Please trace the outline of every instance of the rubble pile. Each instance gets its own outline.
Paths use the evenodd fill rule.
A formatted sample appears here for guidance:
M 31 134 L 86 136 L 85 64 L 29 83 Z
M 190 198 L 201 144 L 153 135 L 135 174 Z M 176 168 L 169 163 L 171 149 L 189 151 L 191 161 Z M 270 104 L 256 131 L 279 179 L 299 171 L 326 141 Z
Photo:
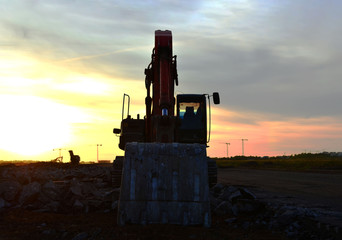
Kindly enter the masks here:
M 68 213 L 72 212 L 109 211 L 116 205 L 119 194 L 119 189 L 112 189 L 111 168 L 104 166 L 92 165 L 94 166 L 84 165 L 73 166 L 69 164 L 49 163 L 38 163 L 21 166 L 10 165 L 0 166 L 0 208 L 21 208 L 43 212 L 53 212 Z
M 54 163 L 36 163 L 19 166 L 13 164 L 0 166 L 0 211 L 4 211 L 9 208 L 21 208 L 38 212 L 70 213 L 111 212 L 117 208 L 120 189 L 112 187 L 112 166 L 95 165 L 77 165 Z M 342 239 L 340 228 L 319 221 L 318 216 L 322 213 L 318 211 L 300 206 L 270 203 L 261 200 L 251 191 L 245 187 L 224 185 L 219 183 L 210 189 L 210 204 L 212 216 L 212 227 L 222 223 L 229 228 L 240 229 L 248 231 L 255 229 L 264 229 L 269 231 L 280 232 L 290 239 Z
M 342 235 L 339 227 L 320 222 L 318 218 L 321 214 L 319 211 L 300 206 L 283 205 L 265 202 L 258 199 L 251 191 L 244 187 L 232 186 L 225 186 L 219 183 L 210 190 L 210 199 L 212 215 L 221 216 L 228 225 L 234 228 L 240 228 L 247 231 L 253 228 L 264 229 L 272 231 L 282 232 L 287 237 L 293 239 L 341 239 Z

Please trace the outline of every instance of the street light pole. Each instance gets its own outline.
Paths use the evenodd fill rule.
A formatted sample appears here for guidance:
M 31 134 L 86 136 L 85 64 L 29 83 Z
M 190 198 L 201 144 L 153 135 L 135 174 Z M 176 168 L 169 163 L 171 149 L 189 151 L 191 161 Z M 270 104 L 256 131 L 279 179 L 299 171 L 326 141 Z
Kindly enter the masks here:
M 226 143 L 227 147 L 227 159 L 228 157 L 228 145 L 230 145 L 230 143 Z
M 242 156 L 244 156 L 244 141 L 248 141 L 248 139 L 241 139 L 242 141 Z
M 62 154 L 61 156 L 61 151 L 66 149 L 62 148 L 56 148 L 58 149 L 53 149 L 53 151 L 58 150 L 59 152 L 59 158 L 61 158 Z
M 66 150 L 63 148 L 57 148 L 52 150 L 54 151 L 58 150 L 59 152 L 59 157 L 55 159 L 57 162 L 63 162 L 62 151 L 62 150 Z
M 99 146 L 102 146 L 102 144 L 97 144 L 97 162 L 99 162 Z

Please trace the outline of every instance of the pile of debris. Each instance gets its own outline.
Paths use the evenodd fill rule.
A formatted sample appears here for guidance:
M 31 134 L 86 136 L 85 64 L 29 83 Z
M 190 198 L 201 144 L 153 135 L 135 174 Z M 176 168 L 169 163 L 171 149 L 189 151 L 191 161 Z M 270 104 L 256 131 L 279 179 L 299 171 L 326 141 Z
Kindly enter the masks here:
M 0 166 L 0 210 L 5 210 L 9 208 L 21 208 L 38 212 L 72 213 L 109 212 L 116 210 L 121 189 L 112 187 L 112 169 L 109 164 L 105 166 L 97 165 L 78 165 L 54 163 L 39 163 L 17 166 L 13 164 Z M 269 203 L 258 199 L 255 194 L 245 187 L 216 184 L 210 191 L 210 201 L 213 227 L 219 222 L 225 224 L 229 227 L 248 231 L 252 229 L 265 229 L 269 231 L 281 232 L 288 237 L 294 239 L 342 239 L 341 230 L 335 226 L 324 224 L 318 220 L 320 212 L 300 206 L 293 206 L 281 204 Z
M 119 194 L 119 189 L 113 189 L 111 186 L 111 170 L 108 166 L 86 165 L 73 166 L 70 164 L 46 163 L 38 163 L 21 166 L 17 166 L 13 164 L 0 167 L 0 208 L 22 208 L 36 211 L 47 212 L 58 212 L 63 213 L 96 211 L 103 210 L 110 211 L 117 201 Z
M 283 205 L 264 202 L 258 199 L 251 191 L 244 187 L 232 186 L 225 186 L 219 183 L 210 190 L 210 199 L 212 214 L 217 216 L 221 216 L 228 225 L 234 228 L 240 228 L 246 230 L 253 228 L 264 229 L 281 232 L 288 237 L 294 239 L 342 239 L 342 234 L 339 227 L 324 223 L 319 221 L 320 211 L 300 206 Z

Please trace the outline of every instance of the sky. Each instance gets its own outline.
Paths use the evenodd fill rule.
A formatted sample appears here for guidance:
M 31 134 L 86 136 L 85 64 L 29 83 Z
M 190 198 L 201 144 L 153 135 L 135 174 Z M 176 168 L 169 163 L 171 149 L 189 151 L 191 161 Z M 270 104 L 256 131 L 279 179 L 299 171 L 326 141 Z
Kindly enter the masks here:
M 264 156 L 288 155 L 309 152 L 313 153 L 325 151 L 334 152 L 342 151 L 342 67 L 342 26 L 342 1 L 294 0 L 274 1 L 268 0 L 250 1 L 246 0 L 180 1 L 176 0 L 148 1 L 80 0 L 10 0 L 0 0 L 0 160 L 50 160 L 59 156 L 59 148 L 65 161 L 69 160 L 68 149 L 81 156 L 81 161 L 97 161 L 97 153 L 100 160 L 112 160 L 117 156 L 125 154 L 118 147 L 119 138 L 113 134 L 113 128 L 120 128 L 123 93 L 131 95 L 131 115 L 145 116 L 144 100 L 146 93 L 144 81 L 144 70 L 150 62 L 155 30 L 171 30 L 173 35 L 173 53 L 177 55 L 179 83 L 174 94 L 220 92 L 221 105 L 212 105 L 212 124 L 211 141 L 207 152 L 210 157 L 221 157 L 242 155 L 242 139 L 244 139 L 244 155 Z

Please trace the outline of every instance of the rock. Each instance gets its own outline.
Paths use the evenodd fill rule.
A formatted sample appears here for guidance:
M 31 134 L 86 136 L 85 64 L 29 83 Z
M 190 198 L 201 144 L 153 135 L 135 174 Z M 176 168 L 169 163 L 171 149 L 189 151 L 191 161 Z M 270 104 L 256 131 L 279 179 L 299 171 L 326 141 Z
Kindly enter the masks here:
M 232 203 L 234 203 L 238 200 L 236 199 L 242 198 L 243 195 L 242 194 L 239 190 L 234 191 L 229 197 L 229 201 Z
M 75 178 L 73 178 L 71 182 L 70 189 L 71 192 L 75 195 L 82 196 L 82 186 L 80 182 Z
M 85 232 L 83 232 L 78 234 L 73 238 L 71 239 L 73 240 L 83 240 L 88 238 L 88 234 Z
M 232 210 L 234 215 L 237 216 L 241 214 L 252 214 L 257 212 L 263 209 L 265 206 L 263 203 L 256 200 L 246 199 L 238 199 L 236 203 L 236 204 L 233 205 Z
M 22 205 L 24 204 L 28 204 L 33 202 L 38 198 L 41 188 L 41 187 L 40 183 L 36 182 L 34 182 L 24 186 L 19 199 L 19 203 Z
M 233 223 L 238 219 L 236 218 L 228 218 L 224 220 L 225 222 L 229 224 Z
M 58 212 L 59 206 L 60 208 L 60 203 L 56 201 L 52 201 L 45 205 L 44 209 L 46 209 L 52 212 Z
M 29 172 L 27 168 L 23 168 L 23 169 L 20 170 L 22 171 L 15 171 L 15 178 L 19 183 L 23 185 L 31 183 L 31 177 Z
M 4 208 L 6 205 L 6 203 L 4 199 L 2 198 L 0 198 L 0 209 Z
M 48 235 L 52 232 L 51 231 L 50 229 L 47 229 L 43 231 L 42 234 L 47 235 Z
M 225 188 L 224 188 L 221 192 L 218 198 L 223 200 L 227 200 L 231 201 L 231 198 L 232 194 L 238 191 L 238 188 L 233 186 L 229 186 Z
M 0 169 L 0 177 L 4 179 L 14 179 L 15 177 L 14 173 L 16 169 L 16 166 L 13 164 L 8 164 L 6 165 L 2 165 Z
M 215 197 L 211 191 L 209 194 L 209 196 L 210 206 L 212 210 L 215 210 L 217 207 L 222 201 L 222 200 Z
M 224 185 L 220 183 L 218 183 L 209 190 L 212 192 L 213 192 L 213 194 L 217 195 L 217 196 L 221 193 L 224 188 Z
M 238 216 L 239 212 L 238 206 L 237 205 L 233 205 L 232 208 L 232 213 L 235 215 L 233 216 Z
M 43 204 L 47 204 L 47 203 L 51 202 L 51 199 L 45 194 L 41 191 L 39 194 L 38 198 L 36 199 Z
M 67 231 L 63 231 L 61 235 L 61 239 L 65 239 L 67 237 L 68 233 Z
M 43 192 L 46 196 L 47 197 L 52 200 L 58 200 L 59 194 L 59 190 L 56 185 L 53 181 L 49 180 L 48 182 L 43 185 L 42 190 L 42 194 Z
M 96 211 L 100 209 L 103 203 L 103 201 L 99 200 L 89 200 L 88 203 L 88 207 L 89 207 L 91 211 Z
M 244 230 L 246 230 L 250 227 L 250 223 L 247 221 L 246 221 L 241 224 L 243 225 L 241 225 Z
M 256 195 L 254 194 L 246 188 L 241 188 L 239 189 L 241 193 L 243 198 L 246 199 L 256 199 Z
M 93 196 L 97 198 L 101 198 L 100 199 L 103 197 L 101 193 L 98 190 L 93 183 L 89 182 L 91 183 L 87 182 L 89 183 L 85 183 L 81 185 L 82 193 L 86 196 Z
M 73 205 L 73 208 L 76 210 L 82 210 L 84 208 L 84 204 L 80 201 L 77 199 L 76 199 Z
M 12 180 L 8 180 L 0 183 L 0 196 L 2 196 L 5 200 L 10 202 L 16 200 L 17 196 L 20 192 L 22 189 L 22 188 L 21 184 L 16 181 Z
M 56 235 L 56 230 L 54 229 L 47 229 L 43 231 L 42 234 L 45 235 Z
M 222 190 L 220 195 L 219 196 L 220 199 L 224 200 L 228 200 L 232 203 L 234 203 L 239 199 L 256 199 L 256 197 L 252 192 L 245 188 L 238 188 L 234 186 L 228 186 L 228 187 Z
M 99 234 L 102 232 L 102 229 L 99 227 L 96 228 L 91 231 L 91 237 L 88 239 L 98 239 Z
M 298 212 L 294 210 L 288 209 L 277 217 L 277 221 L 280 226 L 287 226 L 293 223 L 295 219 L 299 216 Z
M 294 229 L 298 230 L 302 229 L 301 228 L 300 224 L 296 221 L 297 222 L 292 223 L 292 225 L 291 225 Z
M 214 211 L 215 214 L 220 215 L 225 215 L 231 213 L 232 213 L 232 206 L 230 202 L 228 201 L 222 201 L 216 208 Z
M 113 201 L 111 205 L 111 209 L 113 210 L 116 210 L 118 207 L 118 200 L 114 201 Z
M 102 178 L 96 178 L 94 182 L 97 186 L 99 183 L 99 186 L 101 186 L 103 182 L 104 182 Z
M 46 171 L 41 171 L 39 168 L 37 169 L 31 173 L 31 180 L 33 181 L 42 183 L 47 181 L 49 180 L 49 176 L 48 176 Z

